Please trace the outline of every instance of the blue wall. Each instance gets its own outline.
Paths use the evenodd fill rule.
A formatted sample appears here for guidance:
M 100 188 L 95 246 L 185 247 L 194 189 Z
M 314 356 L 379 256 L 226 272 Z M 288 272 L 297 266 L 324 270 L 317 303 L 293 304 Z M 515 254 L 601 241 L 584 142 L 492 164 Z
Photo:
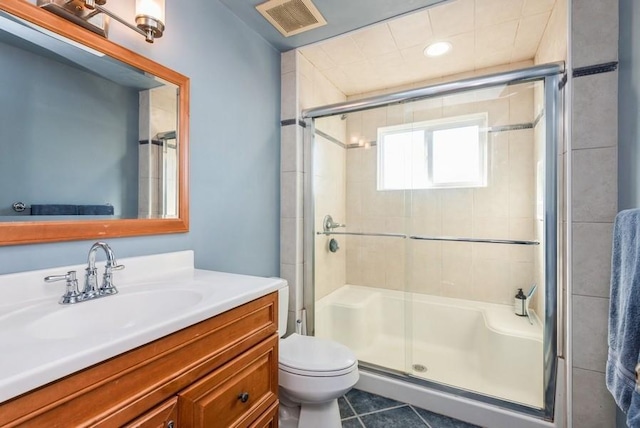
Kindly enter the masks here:
M 108 239 L 118 257 L 142 255 L 187 249 L 195 250 L 197 267 L 201 268 L 268 276 L 279 274 L 279 266 L 280 64 L 280 54 L 216 0 L 193 0 L 188 2 L 167 1 L 165 36 L 153 45 L 146 44 L 142 37 L 112 21 L 110 39 L 191 77 L 191 169 L 191 221 L 189 233 L 158 236 Z M 0 273 L 4 273 L 83 262 L 92 241 L 0 247 Z M 109 8 L 133 21 L 135 2 L 108 2 Z
M 640 55 L 640 4 L 635 0 L 620 0 L 619 5 L 620 22 L 619 55 L 619 167 L 618 193 L 620 210 L 629 208 L 640 207 Z
M 124 87 L 90 73 L 7 44 L 0 43 L 0 56 L 2 60 L 2 71 L 0 75 L 0 92 L 8 102 L 0 102 L 0 182 L 4 185 L 0 194 L 0 215 L 17 215 L 11 208 L 13 202 L 21 201 L 27 204 L 110 204 L 114 206 L 114 215 L 135 219 L 138 214 L 138 90 Z M 95 116 L 87 116 L 86 112 L 92 112 Z

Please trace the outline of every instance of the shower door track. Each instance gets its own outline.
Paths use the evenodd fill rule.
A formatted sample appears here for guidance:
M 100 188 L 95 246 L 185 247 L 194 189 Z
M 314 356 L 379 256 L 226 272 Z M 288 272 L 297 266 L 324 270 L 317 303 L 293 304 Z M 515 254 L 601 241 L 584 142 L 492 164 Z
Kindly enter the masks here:
M 375 374 L 381 375 L 412 384 L 432 389 L 441 392 L 477 401 L 483 403 L 496 406 L 541 419 L 549 422 L 552 419 L 543 410 L 514 402 L 508 401 L 437 382 L 411 375 L 404 372 L 365 362 L 358 362 L 359 369 Z

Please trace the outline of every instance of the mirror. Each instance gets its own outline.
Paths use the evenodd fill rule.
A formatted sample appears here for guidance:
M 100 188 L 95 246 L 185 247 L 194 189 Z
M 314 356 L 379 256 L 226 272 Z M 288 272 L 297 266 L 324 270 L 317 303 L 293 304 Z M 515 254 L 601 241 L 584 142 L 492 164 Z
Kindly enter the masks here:
M 6 102 L 0 104 L 0 214 L 0 245 L 182 232 L 188 231 L 188 129 L 189 79 L 171 70 L 22 0 L 5 0 L 0 3 L 0 92 Z

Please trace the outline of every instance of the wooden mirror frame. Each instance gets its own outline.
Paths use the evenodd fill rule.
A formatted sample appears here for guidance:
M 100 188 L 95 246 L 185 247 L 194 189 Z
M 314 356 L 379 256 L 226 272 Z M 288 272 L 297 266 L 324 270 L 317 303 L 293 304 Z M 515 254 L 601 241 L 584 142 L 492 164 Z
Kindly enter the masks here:
M 187 232 L 189 228 L 189 172 L 188 168 L 189 150 L 189 95 L 190 83 L 189 78 L 55 15 L 23 0 L 0 0 L 0 10 L 4 11 L 67 38 L 101 52 L 122 62 L 149 73 L 179 87 L 178 121 L 178 150 L 179 210 L 177 219 L 123 219 L 95 220 L 0 222 L 0 246 L 10 245 L 55 242 L 101 238 L 149 235 Z

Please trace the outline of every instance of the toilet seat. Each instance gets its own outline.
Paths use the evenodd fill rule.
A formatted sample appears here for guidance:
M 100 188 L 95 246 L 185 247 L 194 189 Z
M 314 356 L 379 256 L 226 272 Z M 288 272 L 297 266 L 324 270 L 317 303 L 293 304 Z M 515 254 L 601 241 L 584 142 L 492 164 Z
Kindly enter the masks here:
M 315 377 L 329 377 L 345 375 L 357 369 L 357 359 L 351 350 L 345 346 L 335 342 L 315 337 L 303 336 L 295 333 L 280 341 L 279 350 L 279 369 L 297 375 Z

